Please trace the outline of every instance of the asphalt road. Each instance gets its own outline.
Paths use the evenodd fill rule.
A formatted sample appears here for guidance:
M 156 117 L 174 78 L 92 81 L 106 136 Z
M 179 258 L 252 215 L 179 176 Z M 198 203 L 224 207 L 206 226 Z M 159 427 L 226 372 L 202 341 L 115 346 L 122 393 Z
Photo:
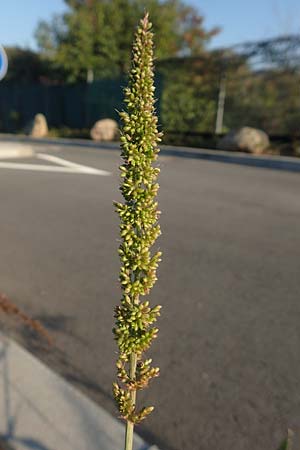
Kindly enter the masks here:
M 163 304 L 159 338 L 152 347 L 151 356 L 161 368 L 161 375 L 143 395 L 143 402 L 157 406 L 151 418 L 136 430 L 163 450 L 278 450 L 289 426 L 296 431 L 300 426 L 300 184 L 300 174 L 188 158 L 161 156 L 160 199 L 163 260 L 159 272 L 159 279 L 151 295 L 152 302 Z M 118 199 L 118 173 L 119 155 L 117 151 L 53 146 L 37 146 L 37 151 L 90 167 L 111 172 L 109 176 L 84 173 L 47 172 L 0 167 L 0 200 L 1 210 L 0 243 L 0 291 L 5 293 L 24 310 L 42 322 L 55 338 L 55 347 L 49 350 L 37 336 L 20 325 L 10 326 L 11 333 L 49 365 L 109 411 L 115 413 L 111 392 L 111 384 L 115 377 L 114 361 L 116 348 L 112 338 L 113 308 L 119 301 L 118 274 L 118 220 L 111 202 Z M 10 162 L 56 166 L 54 161 L 29 158 Z

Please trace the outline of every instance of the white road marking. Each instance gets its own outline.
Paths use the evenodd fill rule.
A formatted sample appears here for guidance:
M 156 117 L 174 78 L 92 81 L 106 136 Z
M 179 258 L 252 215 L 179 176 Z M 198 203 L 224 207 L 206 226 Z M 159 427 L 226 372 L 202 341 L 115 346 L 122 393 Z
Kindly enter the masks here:
M 0 159 L 10 159 L 25 158 L 30 157 L 33 155 L 33 151 L 28 150 L 28 151 L 21 152 L 18 150 L 2 150 L 1 148 L 0 155 Z
M 6 142 L 2 142 L 1 140 L 0 145 L 0 160 L 3 159 L 10 159 L 23 158 L 30 157 L 33 155 L 33 151 L 32 147 L 26 144 L 18 143 Z
M 36 156 L 40 159 L 41 159 L 55 163 L 56 163 L 62 166 L 76 168 L 74 167 L 81 168 L 85 168 L 88 166 L 85 166 L 69 161 L 66 160 L 56 156 L 45 154 L 39 153 L 38 152 Z
M 76 169 L 76 171 L 80 171 L 81 173 L 100 174 L 105 176 L 106 175 L 110 175 L 110 172 L 104 170 L 98 169 L 72 162 L 61 158 L 56 156 L 45 154 L 38 153 L 37 156 L 38 158 L 59 164 L 59 165 L 73 169 Z
M 71 173 L 83 174 L 98 175 L 107 176 L 111 174 L 111 173 L 107 171 L 86 166 L 74 163 L 55 156 L 43 154 L 37 154 L 37 157 L 54 163 L 58 163 L 60 165 L 58 166 L 35 164 L 12 163 L 10 162 L 0 162 L 0 168 L 37 171 L 48 172 Z

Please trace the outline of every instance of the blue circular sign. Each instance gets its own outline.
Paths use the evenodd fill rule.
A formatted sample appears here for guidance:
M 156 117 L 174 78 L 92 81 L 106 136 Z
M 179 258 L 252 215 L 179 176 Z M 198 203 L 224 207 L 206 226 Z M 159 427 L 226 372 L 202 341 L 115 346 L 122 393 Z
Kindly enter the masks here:
M 0 80 L 2 80 L 5 76 L 7 72 L 8 64 L 7 56 L 5 51 L 3 47 L 0 44 Z

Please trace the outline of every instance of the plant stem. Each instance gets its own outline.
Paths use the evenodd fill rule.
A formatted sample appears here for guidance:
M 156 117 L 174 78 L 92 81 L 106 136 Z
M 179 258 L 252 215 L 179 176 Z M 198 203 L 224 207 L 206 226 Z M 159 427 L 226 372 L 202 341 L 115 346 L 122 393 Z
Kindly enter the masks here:
M 126 425 L 125 446 L 125 450 L 132 450 L 133 448 L 133 439 L 134 423 L 130 421 L 127 421 Z M 137 362 L 137 355 L 133 352 L 130 356 L 130 378 L 135 378 Z M 135 405 L 136 401 L 136 390 L 131 390 L 130 395 L 133 405 Z

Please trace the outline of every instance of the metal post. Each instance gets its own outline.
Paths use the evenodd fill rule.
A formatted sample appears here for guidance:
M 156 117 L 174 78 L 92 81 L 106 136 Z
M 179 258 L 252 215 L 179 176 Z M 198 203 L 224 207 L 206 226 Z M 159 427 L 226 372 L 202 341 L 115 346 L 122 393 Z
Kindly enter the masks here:
M 226 89 L 226 76 L 223 74 L 220 80 L 219 88 L 218 105 L 216 121 L 215 132 L 217 134 L 221 134 L 223 129 L 223 125 L 224 109 L 225 105 Z
M 89 68 L 87 71 L 87 83 L 92 83 L 94 80 L 94 72 L 92 68 Z

